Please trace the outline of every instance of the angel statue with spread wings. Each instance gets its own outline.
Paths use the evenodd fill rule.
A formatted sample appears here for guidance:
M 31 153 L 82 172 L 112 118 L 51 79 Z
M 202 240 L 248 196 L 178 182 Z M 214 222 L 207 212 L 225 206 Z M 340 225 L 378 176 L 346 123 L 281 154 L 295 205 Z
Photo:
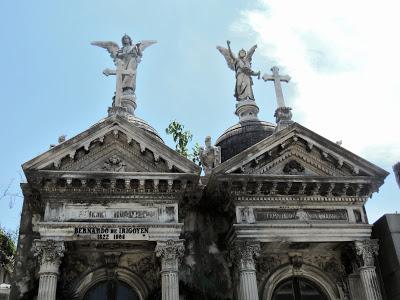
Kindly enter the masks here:
M 233 53 L 230 47 L 230 41 L 227 41 L 227 49 L 223 47 L 217 46 L 217 48 L 220 52 L 225 58 L 230 69 L 236 72 L 236 82 L 235 93 L 234 95 L 237 101 L 248 100 L 255 100 L 252 88 L 253 83 L 252 76 L 257 76 L 260 80 L 260 71 L 256 72 L 251 69 L 251 65 L 252 57 L 258 45 L 255 45 L 248 50 L 247 52 L 243 49 L 240 50 L 237 58 Z
M 135 96 L 137 67 L 141 60 L 144 50 L 148 47 L 156 43 L 156 41 L 151 40 L 141 41 L 133 45 L 132 39 L 126 33 L 122 38 L 122 47 L 120 48 L 117 43 L 110 41 L 95 41 L 90 44 L 107 49 L 113 59 L 114 63 L 116 66 L 116 70 L 105 69 L 103 72 L 106 76 L 113 75 L 117 75 L 117 82 L 115 102 L 117 106 L 121 106 L 121 96 Z

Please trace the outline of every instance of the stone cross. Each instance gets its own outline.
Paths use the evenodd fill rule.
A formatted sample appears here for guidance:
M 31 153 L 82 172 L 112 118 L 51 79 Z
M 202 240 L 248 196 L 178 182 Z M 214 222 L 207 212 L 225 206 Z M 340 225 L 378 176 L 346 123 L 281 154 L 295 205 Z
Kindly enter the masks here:
M 291 78 L 287 75 L 283 76 L 279 74 L 279 68 L 275 66 L 270 70 L 272 71 L 272 75 L 264 74 L 261 78 L 265 81 L 274 81 L 276 96 L 278 104 L 278 108 L 285 107 L 286 107 L 285 104 L 282 91 L 281 82 L 281 81 L 288 82 L 289 82 Z
M 116 88 L 115 101 L 114 105 L 117 107 L 121 107 L 122 105 L 122 81 L 123 75 L 133 75 L 135 74 L 129 71 L 130 70 L 125 70 L 123 67 L 123 63 L 119 60 L 117 60 L 116 65 L 117 66 L 116 70 L 113 70 L 108 68 L 103 71 L 103 74 L 107 76 L 112 75 L 116 75 Z

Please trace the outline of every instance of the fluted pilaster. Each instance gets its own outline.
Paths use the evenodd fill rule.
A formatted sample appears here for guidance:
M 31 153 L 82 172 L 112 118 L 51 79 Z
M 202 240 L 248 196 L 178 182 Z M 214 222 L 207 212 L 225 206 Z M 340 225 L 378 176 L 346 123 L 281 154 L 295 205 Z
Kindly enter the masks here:
M 260 251 L 260 246 L 258 243 L 242 242 L 237 242 L 234 248 L 234 258 L 236 261 L 239 274 L 239 300 L 259 300 L 258 293 L 255 263 L 254 257 L 258 256 Z
M 184 255 L 184 246 L 182 241 L 176 241 L 170 240 L 165 242 L 158 242 L 156 249 L 156 255 L 161 258 L 161 267 L 162 289 L 162 300 L 179 300 L 179 279 L 178 275 L 179 263 L 180 258 Z
M 64 246 L 63 242 L 51 240 L 37 240 L 34 244 L 34 253 L 38 258 L 40 263 L 39 278 L 39 287 L 37 300 L 56 300 L 56 293 L 57 283 L 59 271 L 59 267 L 64 251 Z
M 363 287 L 365 294 L 366 300 L 383 300 L 380 290 L 379 282 L 378 281 L 374 264 L 374 256 L 378 254 L 379 247 L 377 240 L 364 240 L 362 241 L 356 241 L 355 246 L 356 252 L 360 259 L 362 265 L 359 269 L 360 276 Z

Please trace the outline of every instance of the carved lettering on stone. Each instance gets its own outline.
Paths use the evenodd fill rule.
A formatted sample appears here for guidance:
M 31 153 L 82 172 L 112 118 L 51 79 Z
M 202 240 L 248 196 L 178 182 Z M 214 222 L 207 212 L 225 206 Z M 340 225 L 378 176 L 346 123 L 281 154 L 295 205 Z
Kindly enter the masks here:
M 263 209 L 255 209 L 254 212 L 256 221 L 280 220 L 295 220 L 296 218 L 296 210 L 283 210 Z

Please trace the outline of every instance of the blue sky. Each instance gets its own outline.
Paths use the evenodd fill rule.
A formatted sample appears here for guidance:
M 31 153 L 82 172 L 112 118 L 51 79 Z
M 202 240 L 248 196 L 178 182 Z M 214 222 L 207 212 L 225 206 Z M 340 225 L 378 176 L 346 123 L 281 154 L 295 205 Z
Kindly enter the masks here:
M 399 158 L 398 126 L 395 120 L 399 110 L 400 85 L 394 73 L 399 63 L 397 47 L 389 45 L 397 34 L 389 34 L 396 18 L 392 11 L 399 11 L 391 7 L 382 12 L 382 22 L 376 21 L 376 8 L 364 1 L 362 13 L 357 10 L 359 1 L 335 1 L 327 7 L 318 4 L 317 0 L 305 0 L 299 7 L 296 1 L 220 1 L 209 0 L 197 1 L 172 0 L 163 1 L 0 1 L 1 70 L 0 77 L 2 119 L 0 128 L 1 148 L 0 188 L 5 188 L 13 178 L 10 192 L 19 194 L 21 164 L 43 152 L 64 133 L 69 139 L 105 116 L 115 87 L 114 79 L 102 76 L 102 70 L 113 65 L 105 50 L 91 46 L 90 42 L 96 40 L 118 41 L 125 32 L 135 40 L 154 39 L 159 43 L 145 50 L 137 81 L 137 115 L 157 129 L 168 145 L 174 145 L 163 129 L 175 118 L 193 132 L 195 141 L 203 143 L 205 135 L 211 135 L 214 142 L 227 127 L 237 122 L 234 112 L 235 101 L 233 97 L 234 75 L 215 47 L 231 40 L 233 49 L 249 48 L 257 42 L 259 46 L 253 58 L 253 70 L 267 72 L 275 63 L 292 76 L 292 82 L 284 86 L 285 101 L 294 108 L 294 120 L 334 141 L 343 139 L 343 146 L 391 172 L 391 167 Z M 399 192 L 392 173 L 378 194 L 368 201 L 367 209 L 371 222 L 383 215 L 400 210 Z M 272 122 L 276 104 L 273 86 L 260 80 L 255 82 L 254 92 L 260 111 L 259 118 Z M 16 196 L 10 209 L 10 198 L 0 199 L 0 224 L 11 229 L 18 225 L 22 200 Z M 390 37 L 383 37 L 375 27 L 384 26 Z M 386 74 L 380 78 L 376 72 Z

